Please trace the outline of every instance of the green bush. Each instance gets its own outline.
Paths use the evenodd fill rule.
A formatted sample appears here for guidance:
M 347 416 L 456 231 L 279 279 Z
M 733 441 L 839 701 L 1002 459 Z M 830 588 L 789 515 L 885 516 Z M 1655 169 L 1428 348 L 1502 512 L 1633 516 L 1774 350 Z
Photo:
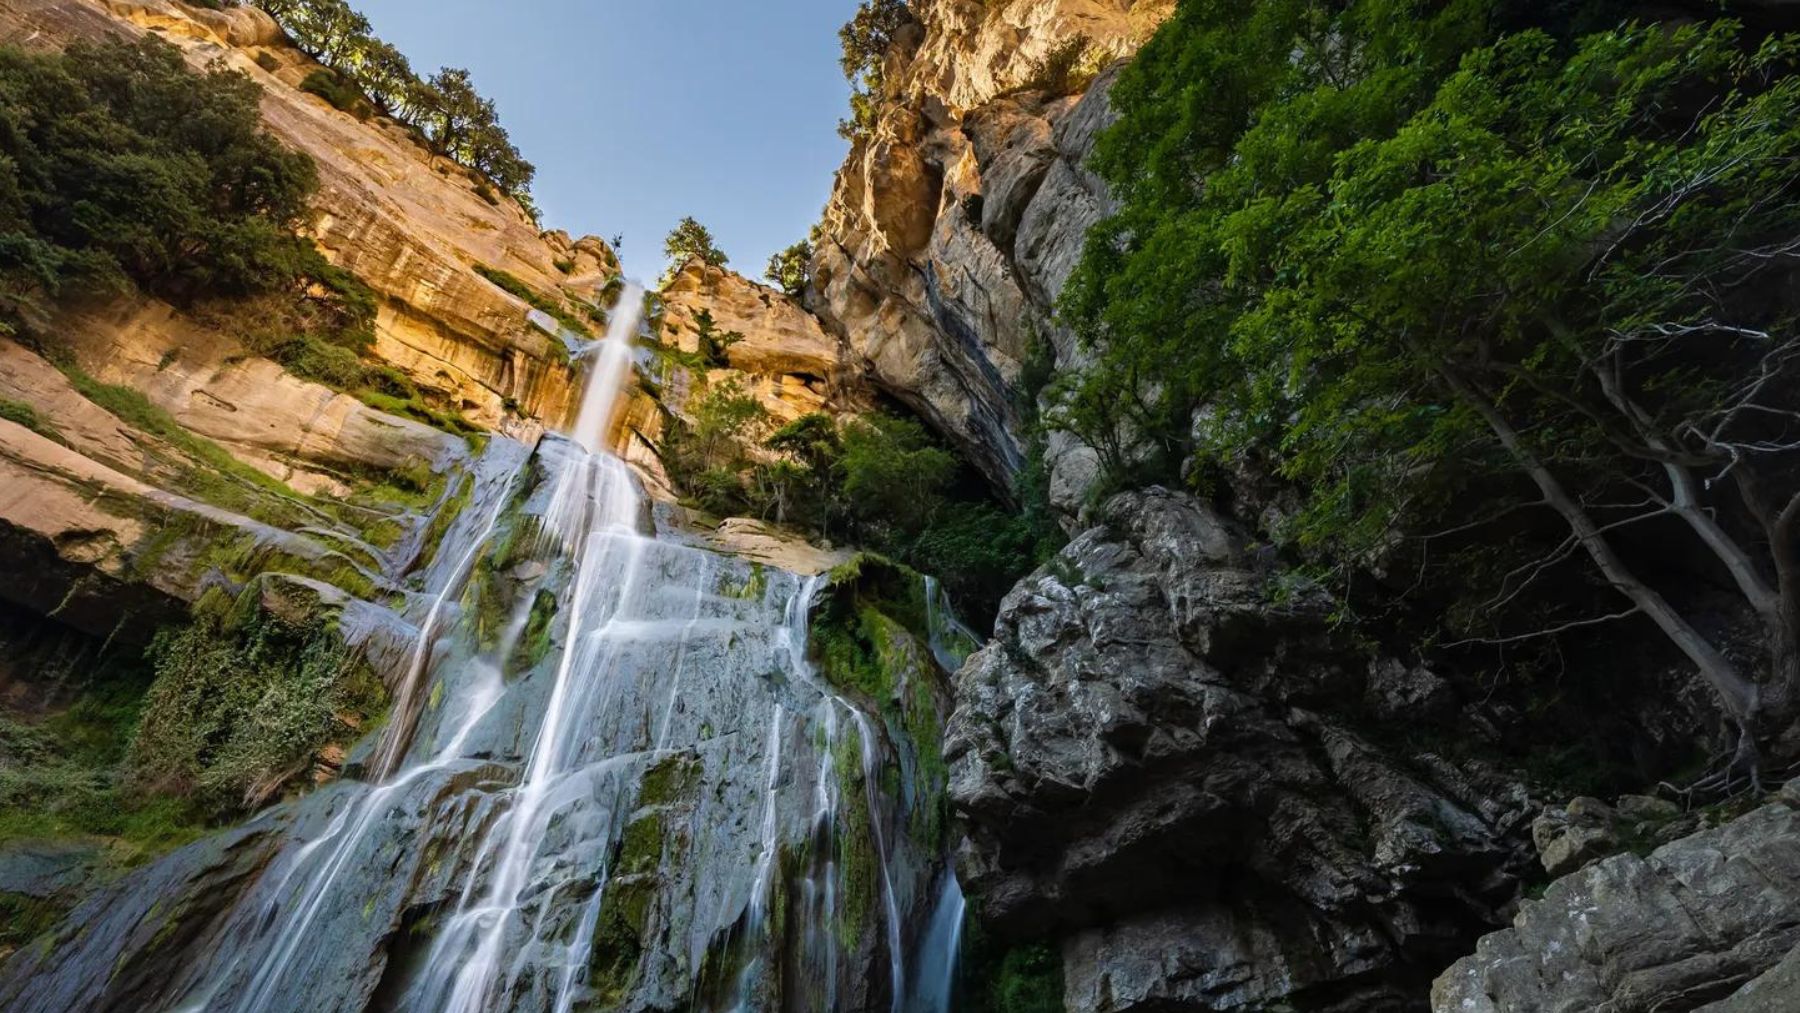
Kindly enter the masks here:
M 31 405 L 0 398 L 0 418 L 21 426 L 49 439 L 59 442 L 65 441 L 56 428 Z
M 301 91 L 318 96 L 337 109 L 350 114 L 361 120 L 367 120 L 375 114 L 376 110 L 357 85 L 336 71 L 328 68 L 321 68 L 308 75 L 299 87 Z
M 153 792 L 190 798 L 206 812 L 224 816 L 255 808 L 307 774 L 324 745 L 345 740 L 385 705 L 385 692 L 378 678 L 350 653 L 329 621 L 304 602 L 283 602 L 278 611 L 262 606 L 262 587 L 254 583 L 231 609 L 199 609 L 191 626 L 159 635 L 150 650 L 157 669 L 128 761 L 133 782 Z
M 317 184 L 316 168 L 307 156 L 287 149 L 262 130 L 258 87 L 243 75 L 222 69 L 196 75 L 173 46 L 155 39 L 136 43 L 75 44 L 61 54 L 38 54 L 0 45 L 0 320 L 15 326 L 45 299 L 137 287 L 182 302 L 204 295 L 239 296 L 280 291 L 299 301 L 320 278 L 312 272 L 322 263 L 312 243 L 296 234 L 309 217 L 308 201 Z

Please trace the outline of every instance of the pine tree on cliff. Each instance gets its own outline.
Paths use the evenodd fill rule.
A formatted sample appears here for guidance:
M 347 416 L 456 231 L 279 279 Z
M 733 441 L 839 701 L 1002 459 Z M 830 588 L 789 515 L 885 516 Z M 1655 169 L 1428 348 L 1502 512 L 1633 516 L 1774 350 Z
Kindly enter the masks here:
M 681 219 L 665 240 L 665 254 L 669 258 L 671 271 L 678 269 L 696 257 L 708 266 L 722 267 L 728 264 L 728 257 L 717 245 L 711 232 L 693 217 L 689 216 Z

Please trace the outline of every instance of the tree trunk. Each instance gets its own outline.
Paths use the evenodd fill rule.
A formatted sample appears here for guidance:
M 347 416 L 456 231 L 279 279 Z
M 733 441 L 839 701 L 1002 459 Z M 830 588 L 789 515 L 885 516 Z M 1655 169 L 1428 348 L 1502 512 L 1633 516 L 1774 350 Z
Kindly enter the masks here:
M 1646 614 L 1673 644 L 1695 664 L 1714 691 L 1727 714 L 1737 723 L 1741 731 L 1751 728 L 1759 707 L 1758 687 L 1748 680 L 1658 592 L 1639 580 L 1574 496 L 1524 443 L 1517 431 L 1485 394 L 1448 366 L 1440 371 L 1448 386 L 1483 419 L 1503 446 L 1538 487 L 1546 502 L 1563 517 L 1577 540 L 1611 585 Z

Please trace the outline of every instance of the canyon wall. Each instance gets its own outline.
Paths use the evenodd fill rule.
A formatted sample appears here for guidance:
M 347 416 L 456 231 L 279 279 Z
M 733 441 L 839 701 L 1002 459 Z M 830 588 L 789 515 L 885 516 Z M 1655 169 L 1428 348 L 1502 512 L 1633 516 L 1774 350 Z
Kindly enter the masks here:
M 873 124 L 856 136 L 827 206 L 815 246 L 810 303 L 882 388 L 935 424 L 1005 494 L 1028 458 L 1021 377 L 1032 360 L 1073 369 L 1082 355 L 1072 335 L 1053 323 L 1054 304 L 1081 254 L 1086 232 L 1110 207 L 1105 185 L 1083 167 L 1098 130 L 1109 122 L 1107 68 L 1136 49 L 1175 6 L 1171 0 L 1016 0 L 1005 4 L 963 0 L 930 0 L 913 6 L 920 22 L 906 29 L 886 58 Z M 1091 457 L 1060 442 L 1050 449 L 1055 499 L 1065 510 L 1078 508 L 1092 475 Z

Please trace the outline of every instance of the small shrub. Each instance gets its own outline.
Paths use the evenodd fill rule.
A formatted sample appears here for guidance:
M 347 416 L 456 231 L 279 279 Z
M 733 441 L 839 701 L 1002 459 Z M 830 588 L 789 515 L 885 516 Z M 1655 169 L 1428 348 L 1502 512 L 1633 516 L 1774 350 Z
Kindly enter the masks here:
M 335 71 L 323 68 L 313 72 L 301 82 L 300 90 L 324 99 L 328 104 L 361 120 L 367 120 L 375 114 L 375 108 L 355 84 Z
M 191 796 L 204 810 L 223 816 L 256 808 L 310 770 L 320 749 L 334 741 L 342 741 L 385 704 L 385 693 L 378 678 L 347 650 L 329 622 L 302 603 L 290 610 L 302 616 L 283 616 L 262 608 L 262 588 L 253 585 L 227 615 L 200 613 L 188 628 L 159 635 L 151 650 L 157 669 L 128 762 L 133 782 L 158 793 Z
M 0 419 L 19 425 L 49 439 L 61 443 L 66 443 L 60 432 L 31 405 L 0 398 Z

